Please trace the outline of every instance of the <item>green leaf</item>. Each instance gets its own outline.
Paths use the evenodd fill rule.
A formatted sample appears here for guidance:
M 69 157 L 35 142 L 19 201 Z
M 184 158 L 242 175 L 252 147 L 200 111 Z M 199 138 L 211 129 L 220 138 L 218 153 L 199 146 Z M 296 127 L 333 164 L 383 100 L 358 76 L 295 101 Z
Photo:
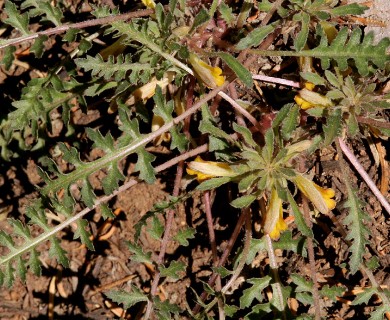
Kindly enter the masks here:
M 116 217 L 113 213 L 112 211 L 107 204 L 103 203 L 99 206 L 103 219 L 114 218 Z
M 119 161 L 114 161 L 108 165 L 107 170 L 107 176 L 102 179 L 102 186 L 105 194 L 108 195 L 115 191 L 114 190 L 118 189 L 119 185 L 119 181 L 123 181 L 125 180 L 125 176 L 123 174 L 119 169 L 118 164 Z
M 362 32 L 360 28 L 355 28 L 352 32 L 348 41 L 348 28 L 345 27 L 341 29 L 336 37 L 329 46 L 326 42 L 322 42 L 318 47 L 308 51 L 304 50 L 299 53 L 310 52 L 310 56 L 321 58 L 321 64 L 323 69 L 328 69 L 330 66 L 330 58 L 334 59 L 337 63 L 341 71 L 347 70 L 348 64 L 348 60 L 353 59 L 360 75 L 365 76 L 369 74 L 369 62 L 371 62 L 379 68 L 384 68 L 386 62 L 390 60 L 390 56 L 385 53 L 390 44 L 390 38 L 383 38 L 378 44 L 374 45 L 374 37 L 373 33 L 369 33 L 364 36 L 363 41 L 361 41 L 362 36 Z
M 226 316 L 232 318 L 237 312 L 237 311 L 241 310 L 236 306 L 232 305 L 229 305 L 225 304 L 223 309 L 225 313 Z
M 226 21 L 229 26 L 232 26 L 233 22 L 234 22 L 235 18 L 232 12 L 232 8 L 227 5 L 223 2 L 219 5 L 219 11 L 221 14 L 222 18 Z
M 174 107 L 174 101 L 172 100 L 167 103 L 165 101 L 165 97 L 163 96 L 161 88 L 157 85 L 154 97 L 155 105 L 153 112 L 155 115 L 159 116 L 163 119 L 164 123 L 168 123 L 172 121 L 173 117 L 172 118 L 172 114 Z M 171 150 L 176 148 L 182 152 L 187 148 L 188 141 L 185 135 L 179 132 L 179 125 L 175 125 L 170 129 L 171 137 Z
M 241 208 L 248 207 L 252 202 L 256 200 L 256 196 L 254 195 L 245 195 L 238 198 L 237 198 L 229 204 L 235 208 Z
M 4 20 L 5 24 L 6 23 L 17 29 L 22 32 L 23 35 L 27 35 L 30 33 L 28 28 L 29 24 L 29 18 L 27 13 L 21 14 L 17 9 L 16 5 L 12 2 L 7 0 L 5 3 L 5 11 L 9 17 Z
M 81 192 L 81 197 L 84 203 L 90 208 L 94 207 L 96 196 L 94 192 L 93 188 L 88 179 L 89 178 L 85 178 L 82 185 L 80 192 Z
M 307 81 L 312 83 L 315 85 L 325 85 L 326 81 L 321 76 L 316 73 L 310 72 L 300 72 L 300 76 Z M 327 69 L 325 72 L 329 72 Z
M 179 317 L 172 317 L 171 314 L 175 315 L 179 314 L 181 310 L 178 305 L 170 303 L 168 299 L 164 301 L 160 301 L 158 296 L 157 295 L 154 299 L 153 297 L 154 310 L 159 320 L 173 319 L 177 319 Z
M 108 298 L 109 298 L 114 301 L 114 302 L 123 304 L 124 308 L 127 309 L 140 302 L 147 302 L 148 300 L 147 296 L 139 290 L 136 286 L 132 285 L 131 286 L 132 290 L 131 292 L 127 292 L 122 290 L 114 290 L 110 291 L 106 294 Z
M 4 54 L 2 62 L 4 65 L 6 71 L 10 71 L 9 70 L 11 67 L 15 57 L 14 56 L 14 52 L 16 51 L 16 47 L 14 46 L 9 46 L 4 49 Z
M 272 127 L 273 129 L 278 128 L 290 112 L 291 108 L 295 105 L 292 103 L 290 103 L 283 106 L 276 115 L 272 123 Z
M 182 277 L 178 274 L 180 273 L 184 273 L 186 268 L 186 266 L 183 262 L 179 261 L 172 261 L 169 266 L 170 267 L 165 268 L 164 266 L 160 266 L 159 268 L 162 277 L 169 277 L 175 280 L 177 280 L 181 278 Z
M 309 32 L 310 15 L 305 12 L 301 12 L 300 17 L 301 25 L 301 29 L 297 36 L 294 40 L 294 46 L 296 50 L 296 51 L 300 51 L 305 47 L 307 40 Z
M 152 184 L 156 180 L 155 173 L 154 169 L 151 163 L 155 160 L 156 157 L 144 149 L 140 149 L 137 152 L 138 157 L 137 162 L 135 166 L 135 171 L 139 171 L 140 172 L 139 177 L 142 181 L 143 180 L 149 184 Z
M 270 163 L 271 163 L 273 157 L 274 149 L 274 134 L 272 128 L 271 128 L 267 130 L 264 136 L 265 142 L 265 144 L 262 150 L 262 155 L 265 160 L 267 164 Z
M 146 253 L 143 252 L 142 248 L 134 244 L 129 241 L 126 241 L 126 243 L 131 253 L 133 253 L 133 255 L 131 255 L 130 259 L 135 262 L 152 264 L 151 254 L 150 252 Z
M 240 40 L 236 47 L 237 50 L 242 50 L 251 47 L 255 47 L 259 45 L 265 38 L 267 36 L 274 31 L 278 24 L 279 23 L 275 22 L 274 23 L 259 27 L 255 29 L 251 32 L 244 38 Z
M 345 291 L 345 288 L 338 286 L 332 286 L 326 285 L 321 288 L 320 293 L 322 296 L 326 297 L 335 302 L 336 302 L 338 297 L 342 297 Z
M 121 81 L 129 73 L 137 74 L 139 72 L 144 71 L 153 70 L 152 65 L 145 63 L 132 63 L 132 55 L 125 55 L 127 56 L 120 55 L 116 58 L 113 56 L 109 56 L 106 62 L 99 54 L 96 58 L 87 55 L 87 58 L 81 58 L 75 59 L 77 66 L 87 71 L 91 71 L 92 76 L 102 77 L 107 80 L 110 80 L 113 76 L 117 82 Z
M 314 303 L 314 299 L 312 295 L 308 292 L 300 292 L 296 294 L 296 297 L 298 301 L 305 305 L 313 305 Z
M 327 117 L 327 124 L 323 127 L 324 135 L 324 140 L 323 145 L 324 147 L 330 145 L 335 139 L 337 137 L 341 134 L 342 126 L 342 113 L 341 109 L 335 109 L 331 115 Z
M 368 221 L 370 218 L 366 212 L 361 209 L 365 206 L 363 201 L 358 198 L 357 194 L 357 190 L 352 189 L 347 183 L 347 188 L 348 198 L 344 206 L 349 209 L 346 217 L 343 221 L 343 224 L 349 226 L 350 232 L 347 236 L 345 240 L 351 240 L 352 244 L 350 248 L 351 255 L 349 264 L 351 269 L 351 274 L 355 274 L 359 269 L 360 265 L 363 260 L 363 256 L 365 252 L 365 246 L 369 243 L 367 239 L 369 235 L 369 232 L 367 228 L 364 224 L 364 221 Z
M 17 220 L 10 218 L 12 219 L 8 219 L 8 222 L 13 229 L 13 232 L 19 236 L 23 237 L 25 241 L 31 240 L 31 236 L 29 228 L 25 225 L 19 220 Z
M 293 132 L 296 128 L 298 126 L 300 117 L 299 116 L 300 108 L 298 105 L 294 105 L 290 110 L 290 111 L 286 117 L 283 121 L 281 131 L 282 136 L 285 140 L 289 140 L 290 139 Z
M 43 53 L 44 49 L 44 42 L 48 40 L 48 36 L 44 35 L 42 35 L 35 39 L 33 46 L 32 44 L 30 51 L 34 53 L 36 58 L 42 58 Z
M 233 274 L 234 272 L 229 270 L 224 267 L 212 267 L 212 270 L 217 273 L 222 277 L 220 278 L 226 278 L 228 276 Z
M 21 256 L 19 256 L 17 257 L 16 270 L 17 276 L 21 279 L 22 283 L 25 283 L 26 278 L 27 270 L 25 263 Z
M 195 16 L 193 24 L 190 32 L 191 32 L 201 25 L 209 21 L 211 17 L 210 16 L 208 12 L 203 8 L 201 8 L 196 16 Z
M 164 226 L 161 222 L 157 216 L 153 216 L 151 224 L 151 228 L 149 228 L 147 232 L 149 233 L 151 237 L 157 240 L 161 238 L 164 231 Z
M 185 247 L 189 245 L 189 243 L 187 239 L 193 239 L 195 238 L 196 230 L 188 227 L 189 228 L 187 228 L 183 230 L 179 230 L 175 236 L 172 238 L 177 241 L 178 241 L 180 245 L 185 246 Z
M 233 130 L 240 134 L 241 134 L 246 144 L 251 147 L 254 148 L 258 147 L 258 145 L 254 140 L 251 132 L 247 127 L 241 126 L 237 124 L 234 121 L 233 126 Z
M 28 262 L 31 271 L 32 271 L 34 275 L 39 276 L 37 277 L 41 276 L 42 271 L 41 267 L 41 263 L 39 259 L 39 254 L 36 250 L 35 247 L 32 251 L 31 249 L 29 260 L 29 264 Z
M 294 274 L 294 273 L 289 276 L 291 277 L 293 284 L 294 282 L 297 286 L 295 290 L 297 292 L 312 292 L 313 288 L 313 282 L 309 280 L 308 281 L 305 277 L 298 274 Z
M 250 89 L 253 85 L 253 82 L 252 75 L 238 60 L 229 54 L 221 52 L 216 55 L 220 57 L 224 60 L 224 61 L 232 70 L 236 75 L 244 84 L 246 86 Z
M 368 9 L 368 7 L 360 5 L 356 3 L 351 3 L 353 4 L 350 4 L 338 6 L 329 10 L 329 13 L 333 16 L 353 15 L 360 15 L 364 13 L 364 11 Z
M 111 134 L 109 133 L 105 136 L 102 135 L 99 130 L 94 130 L 90 128 L 86 128 L 86 132 L 89 138 L 90 139 L 94 142 L 93 147 L 94 148 L 99 148 L 106 152 L 114 151 L 115 150 L 114 145 L 114 140 Z
M 374 310 L 376 311 L 371 312 L 369 320 L 383 320 L 386 312 L 390 312 L 390 307 L 386 304 L 384 304 L 379 307 Z
M 306 223 L 305 220 L 294 199 L 290 192 L 288 190 L 287 194 L 288 200 L 292 209 L 294 216 L 294 220 L 300 232 L 307 237 L 312 238 L 314 237 L 312 229 L 309 228 Z
M 49 251 L 49 256 L 51 257 L 55 257 L 57 260 L 63 267 L 68 268 L 69 268 L 69 262 L 67 256 L 66 257 L 66 252 L 61 246 L 58 239 L 53 236 L 50 238 L 51 245 Z
M 251 278 L 246 280 L 246 282 L 252 285 L 250 288 L 243 290 L 243 294 L 240 298 L 240 307 L 241 309 L 249 307 L 255 299 L 259 301 L 260 303 L 262 300 L 262 293 L 261 295 L 262 290 L 266 288 L 270 283 L 271 282 L 271 278 L 270 276 L 266 276 L 262 278 Z
M 295 253 L 299 253 L 306 258 L 307 254 L 304 246 L 305 244 L 305 238 L 301 237 L 295 238 L 293 240 L 291 231 L 286 231 L 281 234 L 279 241 L 273 242 L 273 246 L 274 250 L 278 249 L 283 250 L 287 250 L 291 251 Z M 246 262 L 248 264 L 252 262 L 256 255 L 261 251 L 267 251 L 264 237 L 259 239 L 252 238 L 249 253 Z
M 329 83 L 336 88 L 341 89 L 341 85 L 343 84 L 343 80 L 339 78 L 333 73 L 328 70 L 325 70 L 325 75 Z
M 196 189 L 202 191 L 214 189 L 224 184 L 228 183 L 231 179 L 230 177 L 221 177 L 217 178 L 214 178 L 203 182 L 199 185 L 198 185 Z
M 374 294 L 377 294 L 377 288 L 373 287 L 371 288 L 366 289 L 361 293 L 357 294 L 356 298 L 352 301 L 352 305 L 356 305 L 367 304 L 369 303 L 369 301 Z
M 277 283 L 273 283 L 271 284 L 272 290 L 272 297 L 271 302 L 270 300 L 272 306 L 281 313 L 284 311 L 287 306 L 287 297 L 291 297 L 292 289 L 291 287 L 284 287 L 279 284 Z M 280 289 L 280 285 L 282 290 L 278 290 L 278 286 Z
M 92 242 L 90 239 L 90 235 L 91 235 L 86 229 L 88 226 L 88 221 L 84 219 L 80 219 L 76 221 L 77 225 L 77 228 L 74 233 L 74 239 L 76 239 L 80 238 L 82 242 L 89 250 L 94 251 L 94 247 Z

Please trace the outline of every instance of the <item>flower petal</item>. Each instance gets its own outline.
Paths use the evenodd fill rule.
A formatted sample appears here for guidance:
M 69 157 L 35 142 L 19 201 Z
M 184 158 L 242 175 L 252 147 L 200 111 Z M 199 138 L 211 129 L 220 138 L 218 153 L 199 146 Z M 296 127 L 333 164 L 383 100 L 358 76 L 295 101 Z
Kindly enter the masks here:
M 189 162 L 186 170 L 189 175 L 197 175 L 197 179 L 199 182 L 215 177 L 231 176 L 235 176 L 236 174 L 227 163 L 209 161 L 205 161 L 198 156 L 195 161 Z
M 264 228 L 264 233 L 269 235 L 272 239 L 276 240 L 280 237 L 280 233 L 288 229 L 287 225 L 283 219 L 282 201 L 278 195 L 276 189 L 272 189 L 271 193 L 271 197 L 269 202 L 269 206 L 266 212 L 265 218 L 263 220 Z
M 189 61 L 193 68 L 198 79 L 199 79 L 208 87 L 212 89 L 222 85 L 225 81 L 225 77 L 222 76 L 222 70 L 218 67 L 213 67 L 209 65 L 192 53 L 190 53 L 189 57 Z
M 335 195 L 334 189 L 325 189 L 319 186 L 312 181 L 306 178 L 301 175 L 297 175 L 294 179 L 297 186 L 300 190 L 313 204 L 321 213 L 326 214 L 330 210 L 334 209 L 336 205 L 336 200 L 332 199 Z

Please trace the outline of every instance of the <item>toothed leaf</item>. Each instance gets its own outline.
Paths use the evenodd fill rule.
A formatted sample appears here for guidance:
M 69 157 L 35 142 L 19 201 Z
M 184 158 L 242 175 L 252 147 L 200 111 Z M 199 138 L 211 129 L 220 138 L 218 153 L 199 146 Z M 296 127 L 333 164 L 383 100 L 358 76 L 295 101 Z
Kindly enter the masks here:
M 107 176 L 103 178 L 102 183 L 103 189 L 105 194 L 107 195 L 111 194 L 114 190 L 118 189 L 119 185 L 119 181 L 124 181 L 125 177 L 118 167 L 118 162 L 116 161 L 110 164 L 107 168 Z
M 278 24 L 272 23 L 274 24 L 269 24 L 265 26 L 262 26 L 257 28 L 251 32 L 244 38 L 240 40 L 236 47 L 237 50 L 242 50 L 251 47 L 255 47 L 259 45 L 268 35 L 274 31 L 277 25 Z
M 151 227 L 148 229 L 148 233 L 149 233 L 151 237 L 157 240 L 161 239 L 161 237 L 164 231 L 164 226 L 161 222 L 157 216 L 153 216 L 151 223 Z
M 142 248 L 134 244 L 129 241 L 126 242 L 126 243 L 130 251 L 133 255 L 130 256 L 130 260 L 135 262 L 152 264 L 151 254 L 150 252 L 146 253 L 143 252 Z
M 84 203 L 90 208 L 92 208 L 95 202 L 96 196 L 93 190 L 93 188 L 88 179 L 87 177 L 86 179 L 84 179 L 81 189 L 81 197 Z
M 51 257 L 55 257 L 60 264 L 64 267 L 67 268 L 69 267 L 69 263 L 68 259 L 66 255 L 66 252 L 61 246 L 58 239 L 53 236 L 51 238 L 50 236 L 50 241 L 51 245 L 49 251 L 49 256 Z
M 188 238 L 189 239 L 194 239 L 195 237 L 196 232 L 195 229 L 191 228 L 187 228 L 183 230 L 179 230 L 175 236 L 172 238 L 176 241 L 178 241 L 181 246 L 183 246 L 187 247 L 189 244 Z
M 17 29 L 22 32 L 23 35 L 27 35 L 30 33 L 28 28 L 29 24 L 29 18 L 27 13 L 25 13 L 21 14 L 18 10 L 15 4 L 10 1 L 6 1 L 5 4 L 5 11 L 9 17 L 4 20 L 5 24 L 6 23 Z
M 29 267 L 32 273 L 37 276 L 41 276 L 42 271 L 41 267 L 41 263 L 39 259 L 39 254 L 36 250 L 35 247 L 30 253 L 29 263 Z
M 162 277 L 169 277 L 175 280 L 177 280 L 181 278 L 182 277 L 178 274 L 180 273 L 184 273 L 186 266 L 183 262 L 179 261 L 172 261 L 168 267 L 166 269 L 164 266 L 160 266 L 159 269 Z
M 135 166 L 135 171 L 140 171 L 139 178 L 150 184 L 154 183 L 155 179 L 156 179 L 155 174 L 154 168 L 151 164 L 155 159 L 156 157 L 144 149 L 141 149 L 141 150 L 137 152 L 138 158 L 137 162 Z
M 130 55 L 125 55 L 127 56 L 120 55 L 116 58 L 113 56 L 109 56 L 106 62 L 99 54 L 95 58 L 91 56 L 87 56 L 87 58 L 79 58 L 74 60 L 78 66 L 86 71 L 91 71 L 92 76 L 96 76 L 101 77 L 109 81 L 113 76 L 116 82 L 120 81 L 125 78 L 128 73 L 136 73 L 144 71 L 152 71 L 153 69 L 150 64 L 137 63 L 133 63 Z
M 305 47 L 309 33 L 309 31 L 310 15 L 305 12 L 302 11 L 301 13 L 297 14 L 296 18 L 294 15 L 294 20 L 296 21 L 300 21 L 301 23 L 301 29 L 297 36 L 294 40 L 294 46 L 296 50 L 296 51 L 300 51 Z
M 87 128 L 86 131 L 88 135 L 89 138 L 94 142 L 93 147 L 95 148 L 99 148 L 106 152 L 107 153 L 111 151 L 114 151 L 114 140 L 111 134 L 109 133 L 105 136 L 104 136 L 99 132 L 101 131 L 90 129 L 92 128 Z
M 252 285 L 250 288 L 243 290 L 243 294 L 240 298 L 240 307 L 241 309 L 249 307 L 255 299 L 261 302 L 261 292 L 270 284 L 271 280 L 272 280 L 270 276 L 266 276 L 262 278 L 255 278 L 247 279 L 246 282 Z
M 89 250 L 94 251 L 94 246 L 91 240 L 90 239 L 90 235 L 91 235 L 86 229 L 88 226 L 88 222 L 84 219 L 81 219 L 77 220 L 77 228 L 74 233 L 74 239 L 76 239 L 80 238 L 82 243 L 86 246 Z
M 340 135 L 342 127 L 342 114 L 341 109 L 337 109 L 333 111 L 333 113 L 328 117 L 327 118 L 327 124 L 323 127 L 324 135 L 324 141 L 322 145 L 327 146 L 332 143 L 336 137 Z
M 225 63 L 229 66 L 239 79 L 243 82 L 246 87 L 251 88 L 253 85 L 253 80 L 252 75 L 247 68 L 243 65 L 235 58 L 229 54 L 221 52 L 217 54 L 217 55 L 222 58 Z
M 343 221 L 344 224 L 348 226 L 350 231 L 345 239 L 353 241 L 350 249 L 351 255 L 349 265 L 350 263 L 351 273 L 354 274 L 358 271 L 361 263 L 362 263 L 365 250 L 365 246 L 369 243 L 367 239 L 369 232 L 367 228 L 364 224 L 364 221 L 368 221 L 370 218 L 366 212 L 362 208 L 364 207 L 364 203 L 358 198 L 356 189 L 354 190 L 347 186 L 348 198 L 344 207 L 348 209 L 348 213 L 346 217 Z
M 131 286 L 132 290 L 131 292 L 127 292 L 122 290 L 114 291 L 110 291 L 106 294 L 108 298 L 109 298 L 114 301 L 114 302 L 123 304 L 124 308 L 127 309 L 140 302 L 144 302 L 148 301 L 148 299 L 146 295 L 139 290 L 136 286 L 132 285 Z

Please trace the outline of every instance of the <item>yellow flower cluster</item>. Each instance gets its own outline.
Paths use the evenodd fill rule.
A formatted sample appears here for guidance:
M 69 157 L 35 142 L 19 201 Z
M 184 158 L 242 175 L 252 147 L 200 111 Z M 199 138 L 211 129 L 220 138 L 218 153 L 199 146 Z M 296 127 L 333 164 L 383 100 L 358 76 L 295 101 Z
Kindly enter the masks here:
M 319 186 L 309 179 L 299 174 L 293 178 L 293 181 L 301 192 L 311 201 L 316 209 L 321 213 L 326 214 L 336 206 L 336 201 L 333 199 L 335 195 L 335 191 L 331 188 L 325 189 Z M 268 207 L 265 215 L 263 219 L 263 227 L 264 233 L 269 235 L 272 239 L 277 240 L 282 232 L 289 228 L 283 218 L 283 202 L 275 188 L 272 188 Z M 206 161 L 202 160 L 199 156 L 196 159 L 188 164 L 187 173 L 191 175 L 196 175 L 199 182 L 215 177 L 229 176 L 233 176 L 236 174 L 228 164 L 220 162 Z

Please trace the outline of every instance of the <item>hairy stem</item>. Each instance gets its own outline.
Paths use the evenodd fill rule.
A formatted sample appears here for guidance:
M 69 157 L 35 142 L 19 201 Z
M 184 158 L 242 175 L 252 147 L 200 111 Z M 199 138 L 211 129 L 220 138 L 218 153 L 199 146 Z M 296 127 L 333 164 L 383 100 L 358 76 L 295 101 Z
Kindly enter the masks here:
M 353 153 L 347 146 L 344 141 L 340 138 L 338 138 L 338 142 L 342 151 L 344 154 L 349 160 L 356 170 L 360 175 L 374 194 L 388 213 L 390 214 L 390 205 L 389 203 L 380 191 L 376 186 L 375 184 L 361 165 L 358 160 Z
M 275 283 L 275 287 L 277 298 L 280 298 L 279 299 L 278 303 L 281 308 L 284 304 L 282 289 L 281 283 L 278 272 L 278 268 L 274 251 L 271 238 L 270 238 L 269 234 L 264 234 L 265 239 L 266 247 L 268 253 L 269 261 L 272 277 Z M 283 312 L 283 317 L 285 320 L 286 316 L 286 315 L 284 311 Z
M 155 10 L 149 9 L 148 9 L 116 15 L 113 15 L 101 18 L 93 19 L 71 24 L 68 24 L 60 26 L 43 31 L 38 32 L 33 34 L 12 39 L 6 41 L 0 44 L 0 49 L 5 48 L 11 45 L 15 45 L 21 43 L 33 40 L 37 38 L 42 35 L 47 35 L 60 34 L 65 32 L 71 29 L 83 29 L 88 27 L 100 25 L 104 25 L 120 20 L 127 20 L 140 17 L 147 16 L 153 13 Z
M 315 320 L 321 320 L 321 310 L 320 299 L 318 289 L 318 284 L 316 270 L 315 261 L 315 257 L 313 241 L 312 237 L 307 237 L 306 242 L 307 240 L 307 247 L 309 259 L 309 263 L 311 276 L 313 283 L 313 293 L 312 291 L 314 302 L 315 316 Z M 307 225 L 311 230 L 313 225 L 312 223 L 309 209 L 308 200 L 304 195 L 302 199 L 304 218 Z
M 243 210 L 240 215 L 238 219 L 237 223 L 232 234 L 222 255 L 217 266 L 219 267 L 224 265 L 237 239 L 241 228 L 244 223 L 245 220 L 249 214 L 249 211 L 247 211 Z M 213 286 L 218 276 L 218 274 L 217 273 L 213 273 L 211 277 L 209 279 L 208 284 L 209 286 Z M 198 314 L 201 308 L 201 305 L 197 304 L 196 305 L 192 310 L 193 314 Z M 200 296 L 201 301 L 205 301 L 208 295 L 204 290 Z
M 165 226 L 164 233 L 160 248 L 160 252 L 156 262 L 158 266 L 163 264 L 167 246 L 171 236 L 171 232 L 173 224 L 175 213 L 175 209 L 168 210 Z M 185 161 L 181 160 L 178 165 L 174 184 L 174 188 L 172 194 L 175 197 L 179 196 L 181 180 L 183 175 L 184 162 Z M 158 284 L 161 276 L 159 269 L 157 268 L 155 271 L 153 281 L 151 287 L 151 293 L 150 291 L 151 296 L 155 296 L 157 291 Z M 149 319 L 153 310 L 153 303 L 148 299 L 148 303 L 144 318 Z

